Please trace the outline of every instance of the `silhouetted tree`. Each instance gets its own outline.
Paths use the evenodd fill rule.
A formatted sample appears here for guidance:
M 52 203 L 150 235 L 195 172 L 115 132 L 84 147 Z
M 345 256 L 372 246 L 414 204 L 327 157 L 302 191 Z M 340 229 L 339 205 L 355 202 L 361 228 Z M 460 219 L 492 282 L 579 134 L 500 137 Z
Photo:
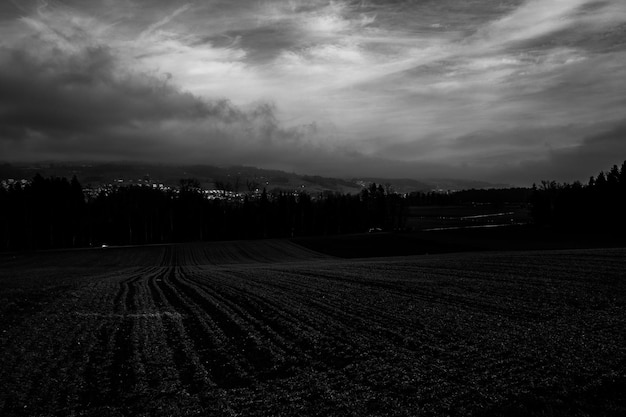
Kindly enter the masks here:
M 601 171 L 595 178 L 591 176 L 586 186 L 577 181 L 572 184 L 557 184 L 553 181 L 549 182 L 544 181 L 540 189 L 535 188 L 531 199 L 532 207 L 531 214 L 537 224 L 548 225 L 563 229 L 595 231 L 620 232 L 626 231 L 626 220 L 623 214 L 626 210 L 626 160 L 620 169 L 616 164 L 607 172 Z

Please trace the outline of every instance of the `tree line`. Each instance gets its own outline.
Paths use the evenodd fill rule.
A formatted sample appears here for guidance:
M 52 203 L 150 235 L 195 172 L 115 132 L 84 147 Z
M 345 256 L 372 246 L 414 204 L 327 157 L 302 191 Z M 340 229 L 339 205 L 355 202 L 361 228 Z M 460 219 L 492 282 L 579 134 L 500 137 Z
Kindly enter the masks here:
M 553 181 L 542 181 L 539 186 L 533 184 L 533 191 L 531 199 L 531 214 L 536 224 L 564 230 L 581 231 L 613 232 L 622 233 L 626 231 L 626 175 L 626 160 L 619 168 L 616 164 L 608 172 L 601 171 L 596 177 L 591 176 L 586 185 L 578 181 L 571 183 L 560 183 Z
M 27 250 L 110 245 L 132 245 L 196 241 L 290 237 L 363 232 L 371 228 L 390 230 L 402 227 L 405 217 L 405 202 L 400 195 L 389 193 L 381 186 L 373 184 L 356 195 L 327 192 L 312 196 L 306 193 L 269 192 L 249 193 L 242 200 L 207 199 L 198 181 L 193 179 L 181 180 L 177 190 L 165 190 L 142 186 L 124 186 L 101 192 L 95 198 L 87 198 L 77 178 L 45 178 L 37 174 L 30 183 L 23 185 L 18 183 L 0 190 L 0 250 Z
M 506 205 L 528 206 L 532 192 L 532 188 L 516 187 L 513 188 L 473 189 L 448 192 L 445 193 L 432 191 L 428 192 L 413 192 L 409 193 L 405 196 L 408 206 L 441 206 L 478 205 L 488 205 L 495 208 L 501 208 Z
M 571 184 L 545 181 L 530 188 L 519 188 L 459 191 L 450 193 L 416 192 L 401 195 L 393 192 L 392 188 L 373 183 L 356 194 L 326 192 L 315 195 L 278 191 L 248 192 L 241 200 L 207 199 L 198 181 L 194 179 L 183 179 L 175 191 L 142 186 L 123 186 L 100 192 L 96 197 L 87 197 L 77 178 L 45 178 L 38 174 L 27 184 L 15 183 L 0 190 L 0 250 L 27 250 L 115 245 L 133 245 L 195 241 L 271 238 L 359 233 L 372 229 L 390 230 L 404 230 L 410 206 L 438 206 L 472 204 L 518 204 L 529 207 L 534 224 L 566 230 L 626 231 L 626 160 L 621 167 L 614 165 L 608 172 L 601 172 L 584 184 L 578 181 Z

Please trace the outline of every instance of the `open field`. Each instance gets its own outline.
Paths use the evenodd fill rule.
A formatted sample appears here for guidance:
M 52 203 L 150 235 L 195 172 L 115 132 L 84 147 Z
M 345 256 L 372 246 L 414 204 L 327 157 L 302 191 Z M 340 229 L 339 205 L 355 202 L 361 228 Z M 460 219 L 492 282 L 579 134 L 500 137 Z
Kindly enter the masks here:
M 531 222 L 530 212 L 529 208 L 518 204 L 506 204 L 495 208 L 490 205 L 476 205 L 472 206 L 468 205 L 458 206 L 419 206 L 409 207 L 407 211 L 407 218 L 405 226 L 415 230 L 424 230 L 444 228 L 459 228 L 491 226 L 496 225 L 525 224 Z
M 512 226 L 489 228 L 474 228 L 409 232 L 390 232 L 350 234 L 326 236 L 296 237 L 291 241 L 315 251 L 342 258 L 353 258 L 434 254 L 466 252 L 537 251 L 564 249 L 615 248 L 626 247 L 626 237 L 617 230 L 612 234 L 599 232 L 593 233 L 583 233 L 577 230 L 563 231 L 526 225 L 510 225 Z
M 287 241 L 258 241 L 67 251 L 0 256 L 0 415 L 82 415 L 86 416 L 163 415 L 265 416 L 270 415 L 362 415 L 433 416 L 455 415 L 620 416 L 626 414 L 626 249 L 606 249 L 448 254 L 366 259 L 341 259 L 319 254 Z

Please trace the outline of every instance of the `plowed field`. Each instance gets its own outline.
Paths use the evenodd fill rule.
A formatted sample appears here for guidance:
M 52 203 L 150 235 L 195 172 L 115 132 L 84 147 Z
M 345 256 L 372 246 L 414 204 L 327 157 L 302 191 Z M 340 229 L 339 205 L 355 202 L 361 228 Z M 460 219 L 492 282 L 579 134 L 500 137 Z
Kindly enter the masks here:
M 87 416 L 154 415 L 262 416 L 389 415 L 408 416 L 481 415 L 626 415 L 626 249 L 510 253 L 464 254 L 347 260 L 327 257 L 283 240 L 67 251 L 0 257 L 0 416 L 83 415 Z

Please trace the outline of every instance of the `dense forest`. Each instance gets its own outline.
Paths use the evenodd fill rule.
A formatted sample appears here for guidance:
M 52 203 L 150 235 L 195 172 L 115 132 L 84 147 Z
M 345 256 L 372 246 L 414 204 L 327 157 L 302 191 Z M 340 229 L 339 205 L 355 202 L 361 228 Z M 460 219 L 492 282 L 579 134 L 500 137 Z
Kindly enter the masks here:
M 102 191 L 94 196 L 85 193 L 76 176 L 70 180 L 56 177 L 45 178 L 38 174 L 29 183 L 15 183 L 0 190 L 0 250 L 24 250 L 111 245 L 133 245 L 195 241 L 270 238 L 358 233 L 372 229 L 389 231 L 405 230 L 408 208 L 414 206 L 440 206 L 474 204 L 489 204 L 495 207 L 507 204 L 528 205 L 535 224 L 557 229 L 626 231 L 626 161 L 621 168 L 615 167 L 592 178 L 587 183 L 562 184 L 545 180 L 539 187 L 461 191 L 449 193 L 430 192 L 396 193 L 390 187 L 373 183 L 356 194 L 325 192 L 314 195 L 281 191 L 250 192 L 238 199 L 219 198 L 210 199 L 195 179 L 182 179 L 177 189 L 166 190 L 143 186 L 122 186 Z

